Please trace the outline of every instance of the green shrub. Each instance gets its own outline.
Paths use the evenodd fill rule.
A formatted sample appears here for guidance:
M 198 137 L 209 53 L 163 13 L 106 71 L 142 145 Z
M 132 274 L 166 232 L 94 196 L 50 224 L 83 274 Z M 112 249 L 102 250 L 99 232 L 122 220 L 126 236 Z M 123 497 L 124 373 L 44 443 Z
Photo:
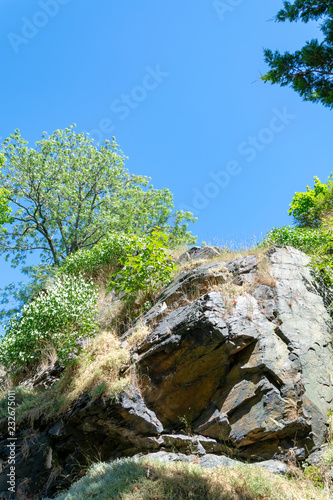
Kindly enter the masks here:
M 321 226 L 323 218 L 327 212 L 330 212 L 333 208 L 333 175 L 332 172 L 325 184 L 321 182 L 318 177 L 314 176 L 314 187 L 311 189 L 308 185 L 305 192 L 296 192 L 290 206 L 288 213 L 292 215 L 297 225 L 301 227 L 311 227 L 315 228 Z
M 316 277 L 324 280 L 329 286 L 333 287 L 333 175 L 333 171 L 325 184 L 316 177 L 314 179 L 314 189 L 307 186 L 305 192 L 296 192 L 289 209 L 288 213 L 293 216 L 297 227 L 285 226 L 278 228 L 274 228 L 268 232 L 264 240 L 260 246 L 284 245 L 288 245 L 298 249 L 311 256 L 311 265 Z M 331 306 L 333 314 L 333 302 Z
M 2 322 L 5 319 L 9 319 L 20 311 L 24 305 L 29 303 L 37 297 L 42 290 L 47 288 L 53 281 L 56 269 L 55 266 L 40 263 L 40 264 L 33 266 L 26 266 L 21 269 L 22 274 L 27 275 L 31 278 L 27 282 L 11 283 L 3 288 L 0 293 L 0 304 L 5 306 L 5 308 L 0 309 L 0 317 Z
M 15 369 L 21 366 L 32 367 L 39 363 L 44 350 L 50 347 L 54 347 L 59 358 L 63 360 L 72 352 L 78 349 L 77 340 L 93 335 L 96 329 L 94 318 L 96 313 L 97 291 L 94 285 L 80 277 L 75 278 L 64 275 L 55 279 L 54 283 L 46 292 L 42 293 L 33 301 L 22 308 L 21 312 L 12 317 L 5 327 L 5 334 L 0 343 L 0 362 L 5 368 Z
M 317 488 L 324 488 L 324 481 L 322 476 L 321 471 L 319 466 L 310 466 L 305 469 L 305 470 L 304 474 L 306 478 L 310 479 Z
M 328 229 L 324 229 L 323 233 L 325 237 L 325 241 L 316 253 L 312 259 L 312 266 L 315 271 L 321 276 L 328 285 L 333 286 L 333 234 L 332 230 Z
M 165 248 L 168 236 L 157 228 L 146 239 L 137 238 L 134 234 L 135 246 L 138 250 L 137 254 L 133 254 L 132 248 L 126 247 L 127 254 L 118 260 L 123 267 L 120 274 L 115 273 L 111 276 L 111 280 L 108 287 L 108 291 L 113 289 L 118 293 L 123 293 L 122 300 L 129 302 L 135 300 L 139 291 L 142 290 L 148 294 L 157 290 L 161 284 L 168 284 L 171 280 L 174 272 L 177 268 Z
M 73 254 L 70 254 L 64 261 L 60 270 L 60 274 L 71 275 L 82 275 L 90 277 L 97 277 L 103 269 L 107 267 L 119 268 L 119 260 L 123 257 L 130 251 L 134 252 L 139 249 L 139 245 L 144 239 L 123 233 L 111 233 L 90 249 L 80 250 Z
M 291 246 L 309 254 L 314 254 L 319 251 L 326 242 L 327 237 L 323 229 L 302 228 L 289 226 L 284 226 L 279 228 L 274 228 L 268 232 L 262 244 L 263 245 L 279 245 L 283 246 L 286 245 Z
M 280 228 L 274 228 L 268 232 L 261 246 L 280 245 L 287 245 L 298 249 L 311 256 L 311 266 L 317 276 L 323 278 L 328 285 L 333 286 L 333 233 L 330 227 L 332 227 L 332 221 L 328 227 L 312 228 L 304 228 L 288 226 L 284 226 Z
M 34 401 L 35 392 L 22 386 L 18 386 L 11 390 L 11 394 L 15 393 L 15 403 L 16 411 L 21 405 Z M 2 393 L 0 401 L 0 419 L 4 418 L 9 416 L 8 408 L 9 410 L 8 401 L 9 391 L 5 391 L 7 392 Z M 16 417 L 18 417 L 18 410 L 16 412 Z

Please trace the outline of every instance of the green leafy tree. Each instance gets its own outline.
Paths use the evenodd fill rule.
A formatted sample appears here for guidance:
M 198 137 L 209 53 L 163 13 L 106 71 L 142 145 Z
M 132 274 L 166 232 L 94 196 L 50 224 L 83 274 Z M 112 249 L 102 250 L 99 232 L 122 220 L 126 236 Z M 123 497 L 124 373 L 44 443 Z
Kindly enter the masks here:
M 311 257 L 311 265 L 317 277 L 322 279 L 331 286 L 333 286 L 333 174 L 332 172 L 326 183 L 322 183 L 318 177 L 314 177 L 314 188 L 307 186 L 305 192 L 296 192 L 294 197 L 290 205 L 289 214 L 293 216 L 296 226 L 286 226 L 278 228 L 274 228 L 268 232 L 262 244 L 263 246 L 280 245 L 290 245 L 310 255 Z
M 194 220 L 191 213 L 174 212 L 172 196 L 168 189 L 154 189 L 146 176 L 130 174 L 124 167 L 124 157 L 115 142 L 106 141 L 99 147 L 94 146 L 92 139 L 75 131 L 72 126 L 64 130 L 57 130 L 49 137 L 44 132 L 42 140 L 38 141 L 35 148 L 29 148 L 26 141 L 22 138 L 18 130 L 3 142 L 3 152 L 8 161 L 0 173 L 0 184 L 9 191 L 8 198 L 16 209 L 13 213 L 11 227 L 0 239 L 0 251 L 5 254 L 7 259 L 11 257 L 13 266 L 25 262 L 29 252 L 39 251 L 41 262 L 59 266 L 64 258 L 82 248 L 90 248 L 111 231 L 118 232 L 132 232 L 136 234 L 149 234 L 157 224 L 161 226 L 173 243 L 190 242 L 194 239 L 187 230 L 187 222 Z
M 2 226 L 7 223 L 10 222 L 10 216 L 11 210 L 8 204 L 9 202 L 9 191 L 8 191 L 4 189 L 0 188 L 0 231 L 4 231 L 3 227 Z M 5 162 L 5 158 L 1 153 L 0 155 L 0 170 L 2 169 Z
M 323 221 L 333 209 L 333 172 L 329 177 L 326 183 L 321 182 L 318 177 L 314 177 L 314 187 L 310 188 L 308 185 L 305 192 L 296 192 L 290 206 L 288 213 L 293 216 L 294 220 L 298 227 L 305 227 L 318 228 L 322 225 Z
M 115 142 L 106 141 L 97 147 L 87 135 L 75 132 L 75 124 L 64 130 L 57 130 L 50 137 L 44 132 L 41 140 L 36 143 L 34 148 L 30 148 L 17 130 L 2 143 L 2 161 L 3 167 L 0 171 L 0 185 L 5 189 L 3 207 L 4 221 L 11 223 L 0 236 L 0 251 L 14 267 L 21 265 L 23 273 L 30 277 L 30 283 L 9 284 L 0 296 L 0 303 L 6 306 L 0 313 L 0 317 L 8 317 L 21 310 L 22 306 L 39 293 L 52 278 L 57 268 L 70 256 L 81 250 L 89 250 L 111 233 L 129 233 L 141 236 L 149 235 L 156 225 L 162 227 L 168 239 L 168 246 L 175 246 L 182 243 L 194 243 L 195 239 L 188 230 L 188 223 L 195 220 L 190 212 L 174 211 L 172 195 L 168 189 L 154 189 L 148 177 L 130 174 L 124 166 L 125 157 Z M 36 266 L 28 266 L 26 260 L 30 253 L 39 254 L 40 264 Z M 6 202 L 11 202 L 13 212 L 9 220 Z
M 271 70 L 261 78 L 265 82 L 277 83 L 282 86 L 291 86 L 306 101 L 319 102 L 328 107 L 333 108 L 333 0 L 294 0 L 294 2 L 284 1 L 284 8 L 279 11 L 274 20 L 280 22 L 290 21 L 291 22 L 300 20 L 306 23 L 311 20 L 322 20 L 320 28 L 323 36 L 322 42 L 314 39 L 306 43 L 304 47 L 294 53 L 286 52 L 282 54 L 278 51 L 274 52 L 266 48 L 264 52 L 265 60 Z

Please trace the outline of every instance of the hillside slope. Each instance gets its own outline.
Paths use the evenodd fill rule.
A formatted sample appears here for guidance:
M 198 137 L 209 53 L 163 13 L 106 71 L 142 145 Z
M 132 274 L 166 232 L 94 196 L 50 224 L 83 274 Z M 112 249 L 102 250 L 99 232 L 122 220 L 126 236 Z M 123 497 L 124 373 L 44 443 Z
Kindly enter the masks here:
M 54 495 L 61 489 L 69 486 L 81 468 L 92 462 L 157 453 L 166 459 L 196 463 L 203 466 L 235 465 L 235 461 L 257 463 L 269 470 L 287 472 L 286 463 L 292 461 L 315 463 L 325 448 L 328 430 L 327 415 L 333 408 L 333 386 L 332 321 L 327 307 L 332 298 L 330 289 L 314 281 L 306 255 L 290 247 L 261 251 L 229 261 L 222 260 L 217 251 L 206 249 L 189 252 L 183 271 L 160 294 L 152 308 L 138 318 L 137 323 L 116 340 L 113 333 L 103 331 L 95 342 L 88 343 L 83 351 L 84 367 L 70 374 L 57 363 L 34 379 L 22 383 L 31 391 L 38 391 L 34 405 L 39 406 L 22 413 L 17 428 L 17 479 L 23 489 L 34 498 Z M 113 377 L 118 389 L 112 394 L 106 384 L 98 386 L 94 393 L 83 389 L 67 400 L 68 404 L 53 413 L 45 401 L 60 383 L 63 392 L 89 372 L 95 370 L 114 372 Z M 4 417 L 0 422 L 0 456 L 2 467 L 0 491 L 6 492 L 8 449 L 8 422 Z M 106 318 L 114 311 L 117 300 L 113 299 L 108 305 L 104 301 L 99 320 L 107 327 Z M 103 351 L 103 361 L 97 364 Z

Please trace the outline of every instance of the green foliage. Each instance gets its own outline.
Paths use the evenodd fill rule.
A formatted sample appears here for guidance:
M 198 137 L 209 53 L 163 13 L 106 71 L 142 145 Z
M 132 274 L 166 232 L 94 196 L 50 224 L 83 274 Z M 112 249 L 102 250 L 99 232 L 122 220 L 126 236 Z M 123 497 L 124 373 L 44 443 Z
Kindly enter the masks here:
M 325 240 L 323 244 L 315 254 L 312 259 L 312 266 L 319 276 L 321 276 L 324 280 L 329 286 L 333 287 L 333 233 L 332 231 L 333 225 L 331 222 L 331 226 L 323 230 L 323 233 Z
M 40 361 L 43 351 L 51 347 L 55 348 L 59 359 L 65 360 L 68 354 L 79 350 L 78 340 L 94 335 L 96 328 L 94 318 L 96 311 L 97 291 L 93 284 L 79 277 L 74 278 L 63 276 L 55 279 L 53 285 L 40 295 L 32 302 L 24 306 L 20 313 L 12 317 L 5 327 L 5 334 L 0 343 L 0 364 L 12 370 L 21 366 L 29 368 L 37 365 Z
M 111 267 L 119 269 L 120 265 L 119 261 L 130 251 L 134 253 L 139 250 L 139 243 L 143 242 L 144 238 L 123 233 L 110 233 L 91 249 L 82 249 L 70 255 L 64 260 L 60 269 L 60 274 L 75 275 L 81 274 L 87 277 L 95 277 L 99 275 L 101 271 Z
M 268 232 L 262 244 L 263 245 L 291 246 L 309 254 L 312 254 L 319 251 L 326 242 L 326 233 L 322 229 L 302 228 L 288 226 L 284 226 L 279 228 L 274 228 Z
M 288 226 L 284 226 L 279 228 L 274 228 L 268 232 L 261 245 L 264 246 L 291 246 L 298 249 L 311 256 L 311 266 L 317 276 L 322 278 L 328 285 L 333 286 L 333 233 L 331 229 L 321 227 L 316 229 L 312 228 L 303 228 Z
M 273 52 L 266 48 L 264 52 L 265 60 L 271 70 L 261 78 L 265 82 L 277 83 L 282 86 L 291 86 L 305 101 L 318 102 L 330 108 L 333 106 L 333 0 L 294 0 L 294 2 L 284 1 L 284 8 L 280 10 L 274 20 L 280 22 L 288 21 L 292 22 L 300 20 L 306 23 L 311 20 L 317 20 L 322 19 L 321 29 L 324 41 L 320 42 L 316 39 L 306 42 L 305 46 L 294 53 L 286 52 L 282 54 L 277 51 Z
M 32 394 L 30 390 L 22 386 L 19 386 L 15 387 L 15 405 L 17 409 L 24 402 L 28 399 L 32 399 Z M 6 392 L 6 393 L 1 396 L 3 396 L 0 401 L 0 419 L 7 417 L 8 417 L 8 392 Z
M 266 236 L 263 244 L 274 245 L 290 245 L 312 256 L 311 265 L 315 272 L 329 285 L 333 287 L 333 220 L 332 216 L 333 208 L 333 174 L 331 174 L 326 183 L 322 183 L 318 177 L 314 177 L 314 188 L 307 186 L 305 192 L 296 192 L 289 209 L 288 214 L 292 215 L 298 227 L 285 226 L 281 228 L 273 228 Z
M 289 209 L 288 213 L 293 216 L 296 223 L 299 227 L 320 227 L 321 224 L 326 213 L 329 213 L 333 208 L 333 174 L 331 174 L 325 184 L 321 182 L 318 177 L 314 177 L 314 188 L 306 187 L 306 192 L 296 192 Z
M 269 473 L 262 468 L 251 465 L 239 465 L 235 467 L 217 467 L 208 471 L 197 464 L 180 462 L 176 463 L 168 463 L 143 457 L 136 459 L 132 457 L 119 459 L 106 463 L 100 462 L 96 463 L 89 468 L 86 475 L 72 484 L 68 491 L 64 491 L 57 496 L 57 500 L 97 499 L 102 500 L 179 500 L 183 499 L 202 500 L 253 500 L 265 499 L 275 500 L 315 499 L 329 500 L 329 493 L 318 489 L 302 478 L 298 480 L 289 480 L 276 474 Z
M 305 477 L 311 480 L 315 487 L 320 488 L 320 489 L 324 488 L 324 480 L 322 476 L 321 471 L 319 466 L 310 466 L 306 468 L 304 473 Z
M 9 206 L 8 205 L 8 201 L 9 191 L 5 189 L 0 188 L 0 231 L 4 232 L 7 231 L 2 228 L 3 224 L 10 222 L 10 216 L 11 210 Z M 5 162 L 5 158 L 1 153 L 0 156 L 0 172 Z
M 123 267 L 120 274 L 114 273 L 109 284 L 108 290 L 114 289 L 118 293 L 123 293 L 122 299 L 128 302 L 135 300 L 139 291 L 142 290 L 149 294 L 157 289 L 162 284 L 168 284 L 171 280 L 174 272 L 177 268 L 165 249 L 168 238 L 159 228 L 156 228 L 146 239 L 142 239 L 133 234 L 135 245 L 138 249 L 138 253 L 133 253 L 132 247 L 127 247 L 125 256 L 120 258 L 120 263 Z
M 68 492 L 60 493 L 57 497 L 58 500 L 75 500 L 81 498 L 99 498 L 100 500 L 115 499 L 121 499 L 126 492 L 130 494 L 136 481 L 139 481 L 145 478 L 147 474 L 147 467 L 131 458 L 122 458 L 110 463 L 99 462 L 95 464 L 89 469 L 87 474 L 72 485 Z
M 29 148 L 18 129 L 2 143 L 0 184 L 6 191 L 0 192 L 0 224 L 7 220 L 7 201 L 14 207 L 10 218 L 11 226 L 6 232 L 0 232 L 0 253 L 5 255 L 6 260 L 11 259 L 12 267 L 25 264 L 29 253 L 39 251 L 40 265 L 35 267 L 27 266 L 22 269 L 31 279 L 28 284 L 9 285 L 1 292 L 0 303 L 5 305 L 15 300 L 14 308 L 0 310 L 0 317 L 9 317 L 35 296 L 66 258 L 81 250 L 76 260 L 68 259 L 64 266 L 72 274 L 78 273 L 80 269 L 86 274 L 97 271 L 109 257 L 110 252 L 114 250 L 114 259 L 121 254 L 121 249 L 112 247 L 112 234 L 136 234 L 139 238 L 150 234 L 156 225 L 160 226 L 168 237 L 168 247 L 176 246 L 182 243 L 192 243 L 196 241 L 187 229 L 188 223 L 195 220 L 190 212 L 174 211 L 172 195 L 168 189 L 154 189 L 148 177 L 129 173 L 124 166 L 125 157 L 115 142 L 105 141 L 99 146 L 95 146 L 93 140 L 84 134 L 76 133 L 73 125 L 63 130 L 56 130 L 50 137 L 44 132 L 41 140 L 36 143 L 34 148 Z M 106 237 L 110 237 L 108 241 L 103 243 L 91 255 L 89 251 Z M 114 236 L 114 247 L 118 244 Z M 2 220 L 1 212 L 6 216 Z
M 0 238 L 0 251 L 10 258 L 13 266 L 24 263 L 29 252 L 39 250 L 42 263 L 48 262 L 58 267 L 64 258 L 80 249 L 90 249 L 111 231 L 133 233 L 140 235 L 148 235 L 157 224 L 161 227 L 173 243 L 192 242 L 193 238 L 187 230 L 187 223 L 194 220 L 190 212 L 173 212 L 173 199 L 168 189 L 155 190 L 149 183 L 150 179 L 144 176 L 130 174 L 124 167 L 125 158 L 115 141 L 105 141 L 98 147 L 93 144 L 93 140 L 81 133 L 75 133 L 74 125 L 64 130 L 57 130 L 49 137 L 44 132 L 41 140 L 36 142 L 36 147 L 30 149 L 18 130 L 3 142 L 3 152 L 7 160 L 5 167 L 0 171 L 0 184 L 11 193 L 7 197 L 16 208 L 12 218 L 12 229 Z
M 46 264 L 40 264 L 35 266 L 26 266 L 21 269 L 22 273 L 29 276 L 30 280 L 26 282 L 11 283 L 3 288 L 0 295 L 0 304 L 5 306 L 0 312 L 0 319 L 10 318 L 14 314 L 19 313 L 23 306 L 33 300 L 43 290 L 51 284 L 55 273 L 56 267 Z
M 314 188 L 307 186 L 305 192 L 296 192 L 289 209 L 289 215 L 292 215 L 298 227 L 285 226 L 280 228 L 273 228 L 266 236 L 262 245 L 290 245 L 310 255 L 311 257 L 311 265 L 317 276 L 322 278 L 328 285 L 333 286 L 333 219 L 332 215 L 333 211 L 333 174 L 331 174 L 326 183 L 322 183 L 317 177 L 314 177 Z

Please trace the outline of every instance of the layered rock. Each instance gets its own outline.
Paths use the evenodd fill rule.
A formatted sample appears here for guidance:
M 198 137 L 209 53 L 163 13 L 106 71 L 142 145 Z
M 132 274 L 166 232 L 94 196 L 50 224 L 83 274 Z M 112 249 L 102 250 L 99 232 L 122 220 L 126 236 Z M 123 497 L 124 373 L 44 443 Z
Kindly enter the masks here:
M 136 370 L 140 376 L 140 390 L 134 387 L 115 401 L 104 397 L 93 400 L 86 395 L 80 397 L 58 421 L 50 423 L 44 418 L 35 422 L 35 435 L 27 433 L 27 423 L 22 422 L 18 430 L 18 449 L 23 450 L 26 442 L 31 453 L 26 456 L 21 450 L 17 468 L 19 481 L 30 477 L 30 490 L 35 494 L 56 491 L 56 487 L 66 485 L 58 479 L 72 473 L 77 463 L 82 463 L 87 455 L 105 460 L 142 453 L 173 453 L 177 456 L 200 457 L 200 462 L 210 464 L 227 463 L 226 457 L 253 462 L 263 462 L 282 470 L 276 463 L 292 457 L 302 460 L 318 451 L 325 441 L 327 430 L 327 411 L 333 408 L 333 385 L 332 322 L 326 307 L 330 293 L 322 284 L 315 283 L 308 264 L 310 259 L 297 250 L 288 247 L 272 249 L 267 256 L 271 277 L 265 279 L 255 254 L 229 262 L 211 262 L 180 274 L 161 294 L 157 303 L 140 321 L 147 323 L 152 331 L 143 342 L 132 351 L 132 364 L 127 370 Z M 5 490 L 7 421 L 3 420 L 0 424 L 1 439 L 0 456 L 3 465 L 0 480 L 0 491 Z M 230 309 L 229 285 L 237 290 Z M 125 344 L 132 331 L 127 331 L 122 339 Z M 197 259 L 198 250 L 191 255 Z
M 178 308 L 162 319 L 154 330 L 137 350 L 139 371 L 148 375 L 150 382 L 145 395 L 148 406 L 154 409 L 166 429 L 174 430 L 184 418 L 195 434 L 212 438 L 232 450 L 234 455 L 247 460 L 286 458 L 291 451 L 301 460 L 324 442 L 327 430 L 327 410 L 332 408 L 333 392 L 332 380 L 331 319 L 316 288 L 312 284 L 313 278 L 308 267 L 308 257 L 291 248 L 274 250 L 271 254 L 272 273 L 277 282 L 274 288 L 264 285 L 255 286 L 252 294 L 246 293 L 237 299 L 233 314 L 226 310 L 223 298 L 219 292 L 208 293 L 191 304 Z M 238 266 L 232 263 L 227 266 L 238 271 L 243 267 L 251 274 L 254 267 Z M 205 271 L 201 266 L 193 275 L 198 276 Z M 181 277 L 182 283 L 194 276 Z

